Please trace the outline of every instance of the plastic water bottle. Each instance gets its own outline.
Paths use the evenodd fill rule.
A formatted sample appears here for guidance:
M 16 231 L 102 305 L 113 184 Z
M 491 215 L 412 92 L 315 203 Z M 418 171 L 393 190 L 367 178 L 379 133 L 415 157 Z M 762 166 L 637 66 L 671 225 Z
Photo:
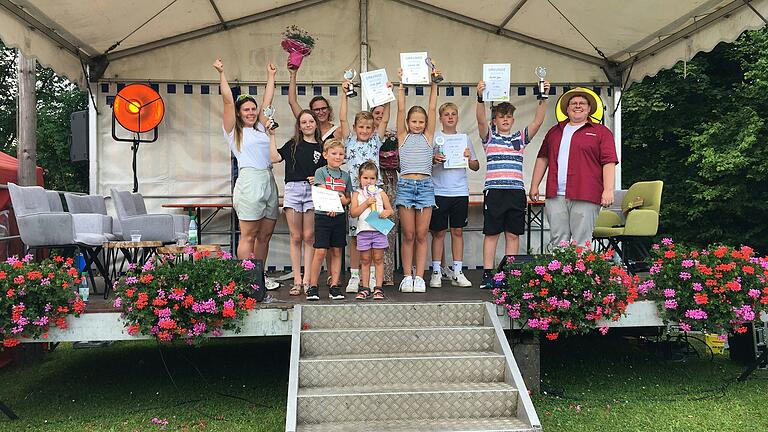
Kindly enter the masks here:
M 84 302 L 88 302 L 89 294 L 90 291 L 87 280 L 87 274 L 86 272 L 82 272 L 81 277 L 81 284 L 79 288 L 79 293 L 81 298 Z
M 194 216 L 192 216 L 190 221 L 189 228 L 189 235 L 188 239 L 189 245 L 194 246 L 198 244 L 198 239 L 197 224 Z

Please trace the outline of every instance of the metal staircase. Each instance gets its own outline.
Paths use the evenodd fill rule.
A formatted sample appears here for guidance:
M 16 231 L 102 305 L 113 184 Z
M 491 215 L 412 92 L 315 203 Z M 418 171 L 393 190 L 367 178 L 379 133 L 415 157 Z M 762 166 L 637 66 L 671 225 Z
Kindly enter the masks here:
M 286 428 L 287 432 L 374 431 L 541 431 L 541 426 L 497 317 L 495 307 L 489 303 L 469 302 L 465 303 L 374 303 L 295 306 L 294 314 Z

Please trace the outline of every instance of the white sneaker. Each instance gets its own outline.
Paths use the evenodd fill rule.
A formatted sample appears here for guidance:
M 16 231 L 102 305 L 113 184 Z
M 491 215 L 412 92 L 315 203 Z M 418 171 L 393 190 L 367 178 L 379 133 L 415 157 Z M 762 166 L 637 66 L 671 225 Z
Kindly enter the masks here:
M 442 285 L 442 281 L 441 274 L 434 271 L 431 275 L 429 286 L 432 288 L 440 288 Z
M 269 278 L 265 276 L 265 285 L 267 290 L 274 290 L 280 287 L 280 285 L 278 282 L 271 278 Z
M 421 293 L 425 293 L 426 291 L 426 284 L 424 280 L 421 276 L 416 276 L 413 280 L 413 292 Z
M 454 277 L 454 273 L 451 267 L 443 267 L 442 270 L 442 279 L 448 281 L 452 281 Z
M 452 281 L 452 285 L 454 286 L 463 287 L 471 287 L 472 285 L 471 281 L 469 281 L 463 273 L 464 272 L 457 272 L 459 273 L 454 273 L 454 277 Z
M 409 293 L 414 291 L 414 282 L 413 277 L 409 275 L 404 277 L 400 284 L 399 289 L 400 292 Z
M 346 292 L 349 293 L 357 293 L 359 288 L 360 280 L 358 276 L 354 276 L 350 278 L 346 287 Z

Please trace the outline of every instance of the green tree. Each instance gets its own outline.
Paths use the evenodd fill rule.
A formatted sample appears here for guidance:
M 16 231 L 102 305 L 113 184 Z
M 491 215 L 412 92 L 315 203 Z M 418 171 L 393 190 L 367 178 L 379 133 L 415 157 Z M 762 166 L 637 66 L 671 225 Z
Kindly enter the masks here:
M 764 95 L 768 93 L 768 30 L 746 32 L 732 44 L 721 43 L 709 53 L 700 53 L 685 66 L 681 63 L 633 86 L 626 92 L 622 107 L 624 115 L 622 177 L 625 188 L 636 181 L 658 179 L 665 180 L 660 234 L 699 245 L 720 242 L 736 245 L 748 243 L 764 253 L 768 250 L 768 184 L 768 130 L 765 123 L 768 105 Z
M 73 112 L 87 109 L 87 93 L 82 91 L 65 78 L 57 76 L 52 69 L 42 67 L 38 64 L 36 73 L 37 117 L 37 164 L 43 168 L 46 187 L 51 189 L 84 192 L 88 191 L 88 163 L 70 163 L 69 156 L 70 115 Z M 0 42 L 0 150 L 15 157 L 17 153 L 16 142 L 16 99 L 18 93 L 16 71 L 16 53 L 14 49 L 7 48 Z

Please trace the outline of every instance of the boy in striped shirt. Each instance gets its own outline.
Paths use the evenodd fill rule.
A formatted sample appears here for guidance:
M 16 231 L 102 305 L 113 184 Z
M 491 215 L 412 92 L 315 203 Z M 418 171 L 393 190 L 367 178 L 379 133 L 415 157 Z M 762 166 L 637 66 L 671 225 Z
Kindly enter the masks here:
M 484 270 L 481 288 L 488 289 L 492 287 L 492 278 L 494 271 L 495 256 L 499 235 L 503 232 L 505 236 L 505 255 L 515 255 L 519 253 L 519 236 L 525 232 L 525 213 L 527 202 L 523 180 L 523 167 L 524 149 L 538 131 L 544 120 L 546 113 L 546 99 L 540 99 L 533 121 L 523 130 L 513 130 L 515 107 L 507 101 L 493 107 L 491 111 L 493 128 L 487 120 L 485 107 L 482 97 L 485 87 L 484 81 L 480 81 L 477 86 L 477 96 L 476 115 L 479 133 L 487 159 L 486 174 L 484 189 L 483 264 Z M 544 82 L 545 95 L 549 92 L 550 83 Z

